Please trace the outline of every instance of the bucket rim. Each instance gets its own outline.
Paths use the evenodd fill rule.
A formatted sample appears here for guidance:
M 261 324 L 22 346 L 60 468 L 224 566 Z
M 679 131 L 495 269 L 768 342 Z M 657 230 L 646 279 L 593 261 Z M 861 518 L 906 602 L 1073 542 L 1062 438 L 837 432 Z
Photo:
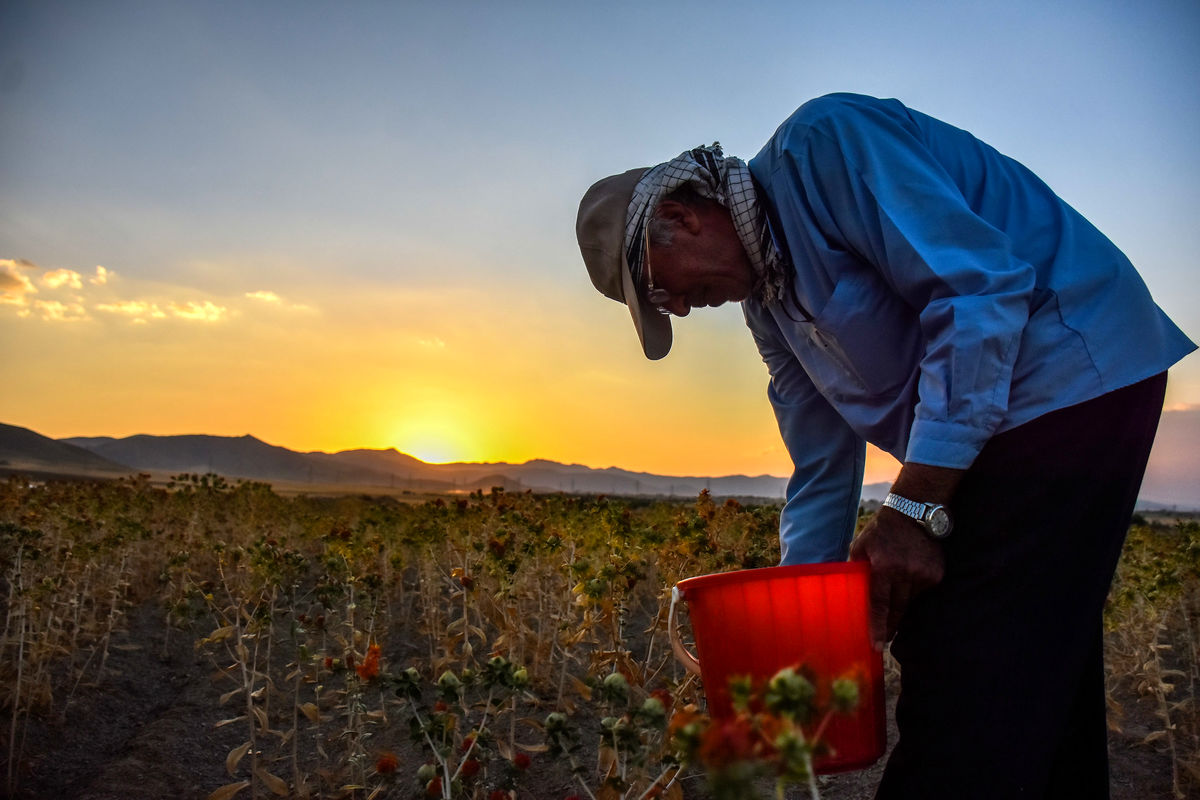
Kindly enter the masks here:
M 844 561 L 778 566 L 714 573 L 690 577 L 679 581 L 674 588 L 682 598 L 686 599 L 687 592 L 733 584 L 764 580 L 786 579 L 814 575 L 837 574 L 869 574 L 869 561 Z

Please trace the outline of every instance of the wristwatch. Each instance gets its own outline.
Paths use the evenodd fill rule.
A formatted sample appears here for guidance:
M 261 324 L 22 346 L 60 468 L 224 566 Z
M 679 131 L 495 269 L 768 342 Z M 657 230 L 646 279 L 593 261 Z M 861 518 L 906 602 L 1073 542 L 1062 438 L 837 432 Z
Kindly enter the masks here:
M 884 500 L 882 505 L 893 509 L 911 518 L 919 523 L 930 537 L 940 540 L 950 535 L 953 527 L 953 522 L 948 510 L 945 506 L 939 504 L 919 502 L 905 498 L 894 493 L 889 493 Z

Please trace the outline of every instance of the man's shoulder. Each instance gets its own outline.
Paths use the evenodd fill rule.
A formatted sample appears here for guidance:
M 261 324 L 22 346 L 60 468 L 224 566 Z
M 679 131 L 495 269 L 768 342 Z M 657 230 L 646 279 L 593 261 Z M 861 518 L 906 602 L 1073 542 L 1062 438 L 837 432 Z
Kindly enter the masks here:
M 827 121 L 852 121 L 863 117 L 881 114 L 892 115 L 905 113 L 908 109 L 897 99 L 885 99 L 855 93 L 839 92 L 824 95 L 805 102 L 791 115 L 785 124 L 812 125 Z
M 814 135 L 839 143 L 868 141 L 886 131 L 909 125 L 909 109 L 899 101 L 846 92 L 839 92 L 821 96 L 808 101 L 795 110 L 779 127 L 751 163 L 751 167 L 767 165 L 787 151 L 796 151 L 804 148 Z

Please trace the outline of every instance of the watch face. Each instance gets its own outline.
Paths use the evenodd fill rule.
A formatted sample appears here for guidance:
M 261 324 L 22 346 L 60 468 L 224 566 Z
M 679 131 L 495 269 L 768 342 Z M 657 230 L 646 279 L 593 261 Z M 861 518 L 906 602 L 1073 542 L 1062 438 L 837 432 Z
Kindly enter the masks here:
M 936 538 L 943 538 L 949 534 L 952 526 L 951 520 L 947 511 L 943 508 L 939 506 L 931 510 L 927 520 L 928 528 L 931 535 Z

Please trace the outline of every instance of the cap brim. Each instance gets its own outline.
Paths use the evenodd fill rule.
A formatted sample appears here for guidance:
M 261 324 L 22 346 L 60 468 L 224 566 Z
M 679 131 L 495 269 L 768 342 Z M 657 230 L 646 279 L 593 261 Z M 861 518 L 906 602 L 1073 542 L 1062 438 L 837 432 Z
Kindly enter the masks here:
M 622 253 L 621 270 L 624 297 L 645 355 L 648 359 L 659 360 L 669 353 L 672 343 L 672 329 L 669 315 L 660 314 L 656 307 L 644 300 L 641 290 L 634 284 L 628 263 Z

